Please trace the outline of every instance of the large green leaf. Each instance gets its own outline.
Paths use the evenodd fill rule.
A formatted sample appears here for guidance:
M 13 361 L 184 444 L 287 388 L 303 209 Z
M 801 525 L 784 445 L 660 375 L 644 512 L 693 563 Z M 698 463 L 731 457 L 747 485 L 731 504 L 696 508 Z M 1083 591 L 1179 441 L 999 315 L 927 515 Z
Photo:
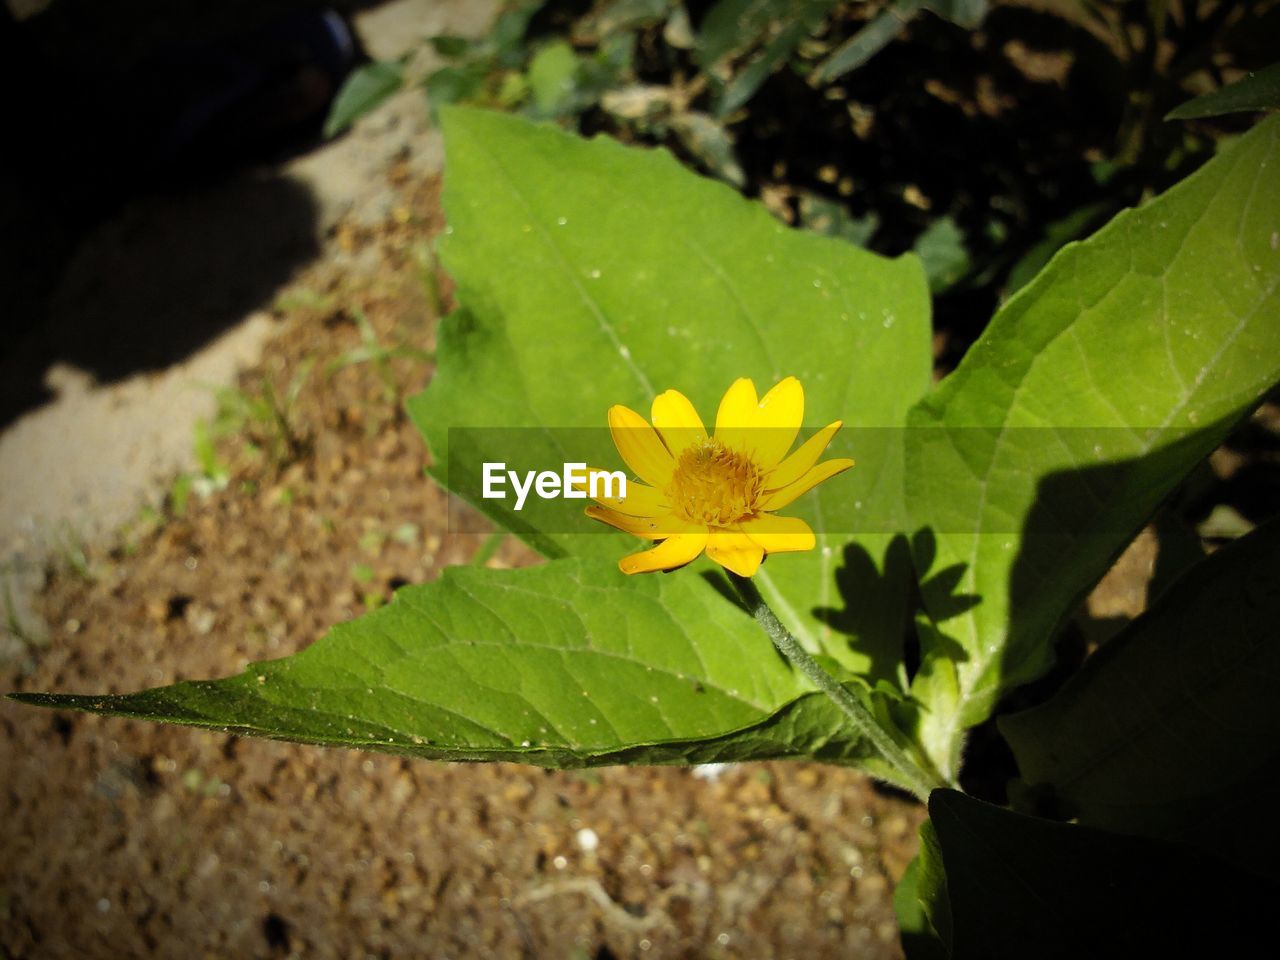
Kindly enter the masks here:
M 612 468 L 622 466 L 604 428 L 607 408 L 621 402 L 647 415 L 654 394 L 671 387 L 687 394 L 709 422 L 731 381 L 750 375 L 762 390 L 788 374 L 803 381 L 809 430 L 841 418 L 849 425 L 841 448 L 860 464 L 794 505 L 822 536 L 815 552 L 773 557 L 756 579 L 801 641 L 876 679 L 896 675 L 910 578 L 909 563 L 885 564 L 894 533 L 901 529 L 901 429 L 907 408 L 927 389 L 930 369 L 928 303 L 923 275 L 915 258 L 885 259 L 837 240 L 789 229 L 723 184 L 688 173 L 665 151 L 628 148 L 603 138 L 587 141 L 501 114 L 457 108 L 444 114 L 447 154 L 445 201 L 450 227 L 440 252 L 465 310 L 441 326 L 438 376 L 409 406 L 435 457 L 434 476 L 545 553 L 617 559 L 641 543 L 586 520 L 577 501 L 531 502 L 518 514 L 510 501 L 477 499 L 480 462 L 502 461 L 524 469 L 581 460 Z M 850 608 L 840 587 L 867 588 Z
M 235 733 L 449 760 L 507 760 L 556 767 L 626 763 L 677 763 L 815 756 L 838 762 L 859 761 L 863 751 L 857 735 L 843 732 L 840 713 L 782 660 L 745 612 L 689 576 L 630 579 L 597 561 L 563 560 L 514 572 L 450 567 L 436 583 L 403 588 L 390 605 L 354 622 L 334 627 L 327 637 L 294 657 L 252 665 L 244 674 L 223 680 L 188 682 L 121 696 L 17 694 L 13 698 L 32 704 L 220 729 Z
M 1276 884 L 1234 871 L 1226 863 L 1179 845 L 1023 816 L 950 790 L 935 790 L 929 800 L 931 823 L 946 874 L 942 892 L 948 901 L 950 954 L 954 960 L 1067 960 L 1113 958 L 1218 956 L 1230 941 L 1236 956 L 1266 955 L 1267 950 L 1244 950 L 1243 943 L 1265 944 L 1274 936 L 1262 919 L 1274 907 Z
M 929 532 L 918 564 L 954 572 L 923 591 L 937 630 L 926 631 L 923 664 L 913 688 L 923 705 L 920 734 L 943 773 L 954 773 L 965 728 L 986 718 L 1002 692 L 1041 674 L 1052 661 L 1052 637 L 1058 624 L 1185 472 L 1202 459 L 1280 377 L 1280 124 L 1280 117 L 1261 124 L 1181 184 L 1141 208 L 1123 213 L 1084 243 L 1067 245 L 1041 274 L 1005 305 L 956 371 L 911 413 L 907 455 L 907 500 L 912 526 Z M 976 599 L 976 605 L 956 604 L 954 593 Z
M 580 501 L 535 501 L 528 510 L 476 497 L 482 462 L 502 460 L 522 472 L 579 460 L 611 467 L 619 462 L 603 425 L 607 407 L 620 401 L 646 411 L 658 385 L 684 389 L 710 418 L 722 391 L 738 376 L 753 375 L 764 387 L 790 373 L 805 382 L 811 423 L 840 418 L 876 428 L 853 444 L 867 467 L 803 504 L 826 549 L 773 559 L 758 580 L 812 646 L 826 648 L 867 676 L 896 676 L 911 575 L 903 541 L 890 541 L 901 520 L 901 429 L 906 410 L 927 385 L 929 331 L 923 278 L 917 262 L 885 260 L 838 241 L 791 231 L 726 188 L 683 171 L 668 154 L 584 141 L 496 113 L 447 111 L 449 239 L 442 250 L 463 307 L 441 327 L 437 379 L 410 407 L 436 455 L 435 474 L 557 560 L 525 571 L 449 570 L 437 584 L 401 590 L 391 607 L 335 630 L 314 648 L 227 680 L 181 684 L 125 696 L 23 695 L 27 702 L 442 759 L 516 760 L 551 766 L 812 756 L 853 763 L 894 780 L 829 701 L 792 671 L 718 580 L 688 569 L 670 577 L 625 578 L 615 561 L 640 543 L 587 522 Z M 851 584 L 881 586 L 846 616 L 838 589 Z M 850 690 L 883 715 L 862 682 Z M 850 531 L 872 529 L 859 546 Z
M 1273 697 L 1280 681 L 1280 521 L 1274 521 L 1189 569 L 1156 606 L 1107 643 L 1055 697 L 1041 707 L 1000 720 L 1000 728 L 1013 749 L 1023 780 L 1037 790 L 1051 786 L 1057 806 L 1086 824 L 1207 846 L 1236 859 L 1275 858 L 1278 836 L 1269 819 L 1235 814 L 1257 800 L 1259 783 L 1274 782 L 1280 767 L 1280 714 Z

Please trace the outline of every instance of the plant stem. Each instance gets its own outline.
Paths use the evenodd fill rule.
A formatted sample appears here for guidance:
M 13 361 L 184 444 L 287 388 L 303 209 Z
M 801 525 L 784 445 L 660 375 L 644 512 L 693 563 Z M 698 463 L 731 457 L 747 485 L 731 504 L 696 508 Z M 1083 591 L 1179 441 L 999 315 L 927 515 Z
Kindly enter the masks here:
M 729 578 L 752 614 L 781 654 L 821 690 L 845 715 L 898 775 L 901 780 L 922 802 L 926 801 L 931 790 L 947 785 L 933 775 L 925 772 L 879 723 L 867 708 L 829 673 L 819 665 L 779 620 L 750 578 L 728 572 Z

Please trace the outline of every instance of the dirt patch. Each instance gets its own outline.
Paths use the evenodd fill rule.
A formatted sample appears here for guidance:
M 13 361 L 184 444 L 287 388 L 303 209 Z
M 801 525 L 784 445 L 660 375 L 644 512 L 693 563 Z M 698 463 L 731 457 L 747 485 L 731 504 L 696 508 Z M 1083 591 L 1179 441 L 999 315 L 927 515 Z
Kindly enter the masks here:
M 18 636 L 39 640 L 47 633 L 29 599 L 43 584 L 44 557 L 50 552 L 73 553 L 111 533 L 146 505 L 156 506 L 176 473 L 193 467 L 192 427 L 215 410 L 214 391 L 255 360 L 274 327 L 266 308 L 303 267 L 327 256 L 325 241 L 343 221 L 373 229 L 390 217 L 398 195 L 385 186 L 385 173 L 392 167 L 420 178 L 439 172 L 443 157 L 440 133 L 431 125 L 418 90 L 406 89 L 337 140 L 318 144 L 306 136 L 294 146 L 304 154 L 267 163 L 251 150 L 199 175 L 175 162 L 168 179 L 129 186 L 96 163 L 67 176 L 37 153 L 23 153 L 22 171 L 0 164 L 0 218 L 22 225 L 0 234 L 0 260 L 8 270 L 0 291 L 0 314 L 14 320 L 0 368 L 0 658 Z M 92 143 L 92 124 L 84 128 L 87 91 L 110 87 L 145 50 L 158 57 L 182 35 L 201 33 L 201 5 L 181 4 L 158 17 L 128 17 L 117 10 L 101 24 L 85 4 L 60 4 L 35 32 L 3 38 L 44 51 L 34 74 L 62 76 L 78 93 L 59 100 L 55 91 L 43 90 L 58 109 L 26 111 L 59 118 L 59 132 Z M 396 0 L 352 17 L 353 26 L 370 54 L 391 58 L 419 49 L 421 36 L 439 33 L 480 36 L 495 8 L 493 0 Z M 90 37 L 103 60 L 78 61 L 57 37 Z M 62 162 L 84 151 L 62 150 L 18 124 L 16 129 Z M 298 3 L 259 4 L 239 25 L 242 32 L 273 9 Z M 139 47 L 131 53 L 112 42 L 123 30 Z M 77 85 L 68 79 L 74 69 L 94 78 Z M 430 53 L 420 50 L 418 70 L 431 69 Z
M 901 956 L 890 898 L 893 882 L 914 852 L 921 808 L 875 787 L 855 771 L 801 763 L 750 764 L 718 770 L 630 769 L 556 774 L 510 765 L 449 765 L 243 739 L 201 731 L 38 711 L 7 703 L 0 706 L 0 764 L 9 774 L 1 799 L 0 844 L 8 853 L 0 905 L 0 948 L 20 957 L 362 956 Z M 298 392 L 282 423 L 246 419 L 216 445 L 225 477 L 201 477 L 183 503 L 172 497 L 166 517 L 142 518 L 113 550 L 87 550 L 82 564 L 54 573 L 40 601 L 52 634 L 47 648 L 28 650 L 0 673 L 3 688 L 116 692 L 240 671 L 250 661 L 286 656 L 387 597 L 399 584 L 431 580 L 445 565 L 470 562 L 486 538 L 448 533 L 445 492 L 423 477 L 425 446 L 400 411 L 400 399 L 430 379 L 431 363 L 409 358 L 343 364 L 372 332 L 380 344 L 429 349 L 434 338 L 435 282 L 422 283 L 422 242 L 441 228 L 437 183 L 393 165 L 387 186 L 399 198 L 385 224 L 339 226 L 328 261 L 312 269 L 276 310 L 279 333 L 241 383 L 242 397 Z M 514 566 L 537 558 L 509 538 L 488 563 Z

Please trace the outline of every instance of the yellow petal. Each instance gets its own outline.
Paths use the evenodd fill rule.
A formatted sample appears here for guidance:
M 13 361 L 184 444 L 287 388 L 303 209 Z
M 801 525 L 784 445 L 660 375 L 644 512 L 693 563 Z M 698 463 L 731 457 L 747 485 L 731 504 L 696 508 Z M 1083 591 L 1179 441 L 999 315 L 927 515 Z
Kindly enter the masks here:
M 778 465 L 786 455 L 797 435 L 803 421 L 804 405 L 803 387 L 795 377 L 787 377 L 778 383 L 761 399 L 755 429 L 755 461 L 761 469 L 768 470 Z
M 842 421 L 837 420 L 816 433 L 776 467 L 766 479 L 766 490 L 774 490 L 786 486 L 797 480 L 815 464 L 842 425 Z
M 746 453 L 751 429 L 754 425 L 758 409 L 758 400 L 754 383 L 748 378 L 740 378 L 731 385 L 722 398 L 717 413 L 715 429 L 715 438 L 730 448 Z
M 706 550 L 708 557 L 733 572 L 744 577 L 750 577 L 758 570 L 763 558 L 763 549 L 744 533 L 721 530 L 714 530 L 707 539 Z
M 706 439 L 706 430 L 696 410 L 688 399 L 680 391 L 668 390 L 654 399 L 651 411 L 652 421 L 672 455 L 676 457 L 689 446 Z
M 616 405 L 608 411 L 608 422 L 612 436 L 619 453 L 635 474 L 653 487 L 665 488 L 671 478 L 674 468 L 674 461 L 658 435 L 644 418 L 624 406 Z
M 705 528 L 695 532 L 678 534 L 667 539 L 653 549 L 624 557 L 619 561 L 619 567 L 624 574 L 633 574 L 671 569 L 690 562 L 698 556 L 707 544 L 708 536 Z
M 585 511 L 586 515 L 630 534 L 652 540 L 662 540 L 679 534 L 701 531 L 705 532 L 705 527 L 690 524 L 677 518 L 671 514 L 658 517 L 647 517 L 629 516 L 601 506 L 589 505 Z
M 761 500 L 759 508 L 764 511 L 772 511 L 787 505 L 816 485 L 829 478 L 852 467 L 855 462 L 850 459 L 840 458 L 823 462 L 810 469 L 797 480 L 786 486 L 768 493 Z
M 793 442 L 803 419 L 804 401 L 802 385 L 795 377 L 787 377 L 774 386 L 762 399 L 757 400 L 754 385 L 749 379 L 739 379 L 729 388 L 721 402 L 717 417 L 716 438 L 730 448 L 751 457 L 761 469 L 768 470 L 780 462 Z
M 621 513 L 639 517 L 656 517 L 670 512 L 671 506 L 663 492 L 633 480 L 627 481 L 625 497 L 603 495 L 606 488 L 604 480 L 599 480 L 597 484 L 597 496 L 593 497 L 597 503 Z M 586 467 L 587 481 L 573 483 L 574 488 L 590 494 L 590 477 L 595 474 L 619 473 L 596 467 Z M 615 481 L 611 488 L 616 492 L 619 488 Z
M 743 523 L 738 528 L 767 553 L 799 552 L 813 549 L 816 544 L 815 535 L 805 521 L 798 518 L 764 514 Z

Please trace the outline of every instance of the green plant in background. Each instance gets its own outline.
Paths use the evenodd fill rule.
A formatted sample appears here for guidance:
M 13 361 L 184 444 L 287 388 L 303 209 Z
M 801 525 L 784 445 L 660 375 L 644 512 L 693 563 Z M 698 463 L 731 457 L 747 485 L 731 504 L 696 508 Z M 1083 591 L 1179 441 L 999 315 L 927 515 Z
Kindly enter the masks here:
M 3 621 L 0 625 L 0 639 L 13 638 L 25 652 L 47 648 L 50 641 L 47 629 L 37 618 L 31 616 L 20 601 L 15 586 L 15 581 L 26 572 L 20 562 L 12 560 L 0 566 L 0 600 L 3 604 Z
M 329 364 L 326 369 L 327 376 L 350 366 L 366 363 L 371 364 L 376 372 L 383 389 L 384 399 L 393 403 L 399 400 L 401 389 L 391 366 L 394 359 L 407 359 L 420 362 L 429 362 L 435 358 L 432 352 L 414 347 L 402 341 L 392 344 L 385 344 L 381 342 L 375 329 L 362 310 L 356 309 L 352 312 L 360 337 L 360 345 L 344 353 Z
M 816 87 L 827 87 L 861 65 L 901 33 L 914 15 L 925 9 L 965 27 L 978 26 L 986 12 L 986 0 L 897 0 L 842 42 L 833 42 L 828 35 L 840 3 L 836 0 L 720 0 L 709 8 L 695 31 L 683 0 L 615 0 L 599 3 L 573 21 L 564 36 L 534 37 L 529 32 L 534 17 L 558 6 L 545 0 L 509 3 L 483 40 L 440 35 L 427 41 L 436 54 L 452 62 L 421 79 L 434 111 L 446 104 L 463 103 L 517 110 L 530 118 L 574 121 L 592 109 L 602 111 L 619 130 L 656 143 L 674 138 L 712 174 L 740 187 L 745 182 L 728 125 L 774 72 L 792 68 Z M 326 128 L 326 136 L 338 133 L 400 89 L 406 81 L 404 60 L 374 62 L 352 74 L 334 104 Z M 639 59 L 658 62 L 672 76 L 669 83 L 656 83 L 642 78 Z
M 84 535 L 69 522 L 62 522 L 53 538 L 53 546 L 62 563 L 63 567 L 82 580 L 88 582 L 98 579 L 100 572 L 96 566 L 90 559 L 85 549 Z
M 312 359 L 301 364 L 291 377 L 283 392 L 278 390 L 268 376 L 251 388 L 230 387 L 217 389 L 218 409 L 212 422 L 206 428 L 198 428 L 196 451 L 206 475 L 217 477 L 227 469 L 218 464 L 214 444 L 219 437 L 241 433 L 253 449 L 262 451 L 269 462 L 277 467 L 283 466 L 296 459 L 305 447 L 307 439 L 295 416 L 296 403 L 316 361 Z
M 506 4 L 490 35 L 478 40 L 444 36 L 423 41 L 444 64 L 427 73 L 421 57 L 371 65 L 354 75 L 332 112 L 331 127 L 338 130 L 406 84 L 425 87 L 433 110 L 450 102 L 495 107 L 630 141 L 668 146 L 696 167 L 763 199 L 782 219 L 891 254 L 910 248 L 921 256 L 934 294 L 952 293 L 975 328 L 998 299 L 1008 297 L 1038 272 L 1062 245 L 1090 234 L 1121 209 L 1173 183 L 1207 158 L 1214 141 L 1196 126 L 1175 131 L 1160 118 L 1188 93 L 1224 84 L 1224 70 L 1257 62 L 1258 38 L 1274 32 L 1277 11 L 1270 0 L 1208 4 L 1185 0 L 1151 4 L 1096 0 L 1062 12 L 1081 28 L 1067 50 L 1055 50 L 1031 9 L 1003 10 L 987 24 L 986 0 L 895 0 L 845 4 L 829 0 L 730 0 L 690 5 L 677 0 L 604 0 L 588 5 L 535 0 Z M 1084 134 L 1075 150 L 1092 157 L 1093 183 L 1065 177 L 1060 188 L 1013 190 L 996 175 L 990 196 L 959 191 L 937 206 L 891 168 L 849 159 L 864 150 L 932 150 L 932 137 L 896 145 L 881 108 L 926 112 L 941 99 L 969 116 L 1008 109 L 1001 91 L 981 92 L 989 76 L 1009 71 L 1010 58 L 991 52 L 961 71 L 942 69 L 946 50 L 1020 48 L 1034 58 L 1060 61 L 1062 73 L 1052 82 L 1091 101 L 1089 110 L 1065 123 L 1090 127 L 1115 113 L 1115 128 L 1100 145 Z M 814 137 L 813 152 L 832 161 L 814 170 L 788 168 L 785 142 L 770 142 L 769 128 L 792 108 Z M 882 49 L 909 38 L 915 51 L 869 77 L 861 71 Z M 846 105 L 849 115 L 823 114 L 818 102 Z M 884 103 L 893 70 L 909 71 Z M 1062 141 L 1050 138 L 1043 150 L 1062 151 Z M 966 148 L 943 142 L 941 156 Z M 999 160 L 974 158 L 979 170 Z M 1034 150 L 1022 162 L 1045 163 Z M 944 303 L 944 328 L 955 318 Z
M 1173 863 L 1225 875 L 1231 917 L 1273 894 L 1267 874 L 1278 832 L 1258 819 L 1226 814 L 1275 791 L 1280 725 L 1268 702 L 1280 664 L 1280 525 L 1272 521 L 1210 556 L 1186 552 L 1180 577 L 1042 707 L 999 719 L 1021 771 L 1009 811 L 958 792 L 966 741 L 1007 696 L 1053 666 L 1055 637 L 1081 598 L 1176 487 L 1280 379 L 1280 116 L 1264 120 L 1179 185 L 1058 253 L 1003 306 L 955 372 L 931 387 L 929 286 L 915 256 L 887 259 L 838 239 L 790 229 L 725 186 L 688 173 L 666 153 L 589 140 L 493 112 L 445 109 L 449 233 L 440 251 L 461 305 L 440 327 L 437 375 L 408 406 L 433 455 L 432 475 L 548 558 L 525 570 L 453 567 L 291 658 L 253 665 L 244 675 L 114 696 L 15 693 L 22 702 L 443 760 L 510 761 L 558 767 L 804 758 L 853 765 L 929 799 L 923 851 L 897 898 L 911 955 L 965 957 L 1134 955 L 1141 945 L 1191 943 L 1189 893 Z M 543 502 L 516 513 L 510 501 L 474 497 L 481 463 L 510 459 L 499 428 L 519 428 L 527 464 L 614 463 L 608 446 L 566 450 L 566 430 L 598 427 L 611 404 L 646 407 L 667 385 L 679 385 L 697 409 L 713 409 L 723 385 L 745 375 L 770 384 L 792 375 L 804 382 L 806 423 L 843 421 L 858 468 L 796 502 L 817 549 L 773 559 L 742 585 L 745 607 L 707 560 L 669 574 L 628 579 L 615 566 L 633 540 L 572 526 L 565 503 Z M 772 649 L 781 629 L 822 676 L 794 669 Z M 262 418 L 275 423 L 280 405 L 263 400 Z
M 218 452 L 218 442 L 226 437 L 240 436 L 249 452 L 265 455 L 267 462 L 277 469 L 290 463 L 304 450 L 307 440 L 294 416 L 294 408 L 315 361 L 307 361 L 294 373 L 282 397 L 268 378 L 263 378 L 254 388 L 214 387 L 217 405 L 213 418 L 197 420 L 193 432 L 193 451 L 197 464 L 196 470 L 180 474 L 171 485 L 168 495 L 167 510 L 174 517 L 185 517 L 191 494 L 207 497 L 226 488 L 230 480 L 231 467 Z M 375 351 L 367 356 L 361 353 L 351 362 L 387 360 Z
M 377 61 L 363 66 L 352 72 L 335 98 L 324 126 L 324 136 L 332 137 L 346 130 L 360 117 L 372 111 L 403 88 L 405 77 L 405 60 L 399 59 L 392 61 Z

